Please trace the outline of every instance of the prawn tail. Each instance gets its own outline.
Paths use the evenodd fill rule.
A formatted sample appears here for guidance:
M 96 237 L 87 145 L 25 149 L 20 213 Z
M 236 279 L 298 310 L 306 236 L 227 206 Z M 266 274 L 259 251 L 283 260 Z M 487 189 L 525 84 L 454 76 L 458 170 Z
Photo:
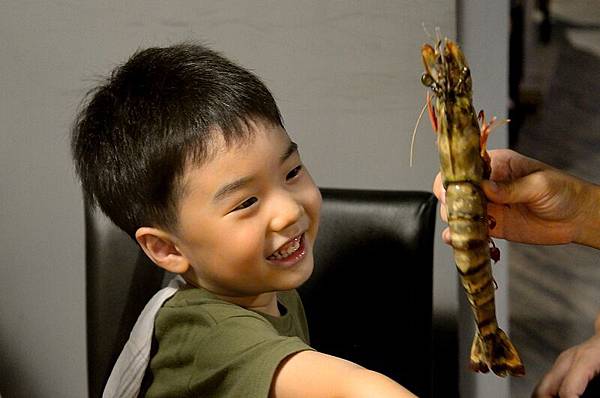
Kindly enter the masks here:
M 503 377 L 508 375 L 515 376 L 523 376 L 525 372 L 524 366 L 514 346 L 504 331 L 497 327 L 494 333 L 484 336 L 476 331 L 471 349 L 470 364 L 471 369 L 477 372 L 487 373 L 490 369 L 497 375 Z

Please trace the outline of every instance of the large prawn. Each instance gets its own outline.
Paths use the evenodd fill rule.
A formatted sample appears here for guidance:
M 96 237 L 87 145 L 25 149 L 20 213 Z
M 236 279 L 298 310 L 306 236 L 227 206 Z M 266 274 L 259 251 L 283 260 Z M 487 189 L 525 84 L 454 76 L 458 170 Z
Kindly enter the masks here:
M 489 156 L 486 150 L 486 143 L 490 131 L 497 124 L 495 118 L 487 124 L 481 111 L 477 116 L 472 103 L 472 80 L 465 57 L 457 44 L 447 38 L 443 40 L 438 38 L 435 47 L 428 44 L 422 46 L 422 57 L 425 69 L 421 82 L 428 88 L 427 103 L 430 118 L 437 137 L 442 179 L 446 192 L 448 219 L 455 262 L 465 291 L 473 312 L 477 328 L 471 349 L 470 366 L 474 371 L 487 372 L 491 369 L 496 374 L 503 377 L 507 375 L 519 376 L 524 374 L 524 367 L 514 346 L 506 334 L 499 328 L 495 311 L 495 293 L 496 285 L 492 275 L 490 253 L 495 257 L 498 253 L 488 234 L 489 220 L 487 214 L 485 196 L 480 188 L 481 181 L 490 177 L 491 169 Z

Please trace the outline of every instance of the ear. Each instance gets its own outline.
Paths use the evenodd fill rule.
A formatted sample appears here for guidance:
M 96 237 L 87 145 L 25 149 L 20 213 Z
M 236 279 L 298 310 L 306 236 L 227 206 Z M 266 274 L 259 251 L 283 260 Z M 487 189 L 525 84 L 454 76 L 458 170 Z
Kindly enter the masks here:
M 156 264 L 160 267 L 170 272 L 178 274 L 182 274 L 186 272 L 191 264 L 185 256 L 178 248 L 174 242 L 172 235 L 160 229 L 149 227 L 140 227 L 135 234 L 136 239 L 139 244 L 148 257 Z

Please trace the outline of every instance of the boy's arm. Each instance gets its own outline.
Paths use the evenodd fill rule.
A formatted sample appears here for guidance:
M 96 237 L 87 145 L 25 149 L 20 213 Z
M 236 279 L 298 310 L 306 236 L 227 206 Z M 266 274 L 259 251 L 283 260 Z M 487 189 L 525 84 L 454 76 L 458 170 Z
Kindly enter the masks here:
M 270 398 L 303 398 L 308 397 L 321 398 L 378 398 L 382 397 L 399 398 L 410 398 L 415 396 L 396 382 L 385 376 L 376 372 L 370 371 L 354 363 L 335 357 L 314 351 L 303 351 L 287 357 L 280 365 L 273 379 L 271 389 Z

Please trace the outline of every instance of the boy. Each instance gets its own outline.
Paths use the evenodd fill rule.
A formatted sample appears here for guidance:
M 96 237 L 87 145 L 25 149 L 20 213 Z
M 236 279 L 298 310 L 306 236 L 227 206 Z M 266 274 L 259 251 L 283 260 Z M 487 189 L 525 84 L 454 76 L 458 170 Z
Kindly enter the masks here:
M 308 333 L 302 305 L 294 289 L 307 280 L 313 270 L 313 248 L 319 224 L 320 193 L 302 163 L 296 146 L 284 130 L 280 113 L 270 93 L 258 78 L 207 48 L 186 44 L 140 51 L 112 74 L 108 81 L 94 91 L 74 126 L 72 145 L 77 169 L 86 193 L 114 223 L 134 238 L 156 265 L 183 277 L 186 283 L 159 311 L 155 321 L 156 352 L 150 363 L 152 378 L 146 397 L 186 396 L 227 397 L 407 397 L 413 395 L 385 376 L 367 370 L 347 361 L 316 352 L 308 344 Z

